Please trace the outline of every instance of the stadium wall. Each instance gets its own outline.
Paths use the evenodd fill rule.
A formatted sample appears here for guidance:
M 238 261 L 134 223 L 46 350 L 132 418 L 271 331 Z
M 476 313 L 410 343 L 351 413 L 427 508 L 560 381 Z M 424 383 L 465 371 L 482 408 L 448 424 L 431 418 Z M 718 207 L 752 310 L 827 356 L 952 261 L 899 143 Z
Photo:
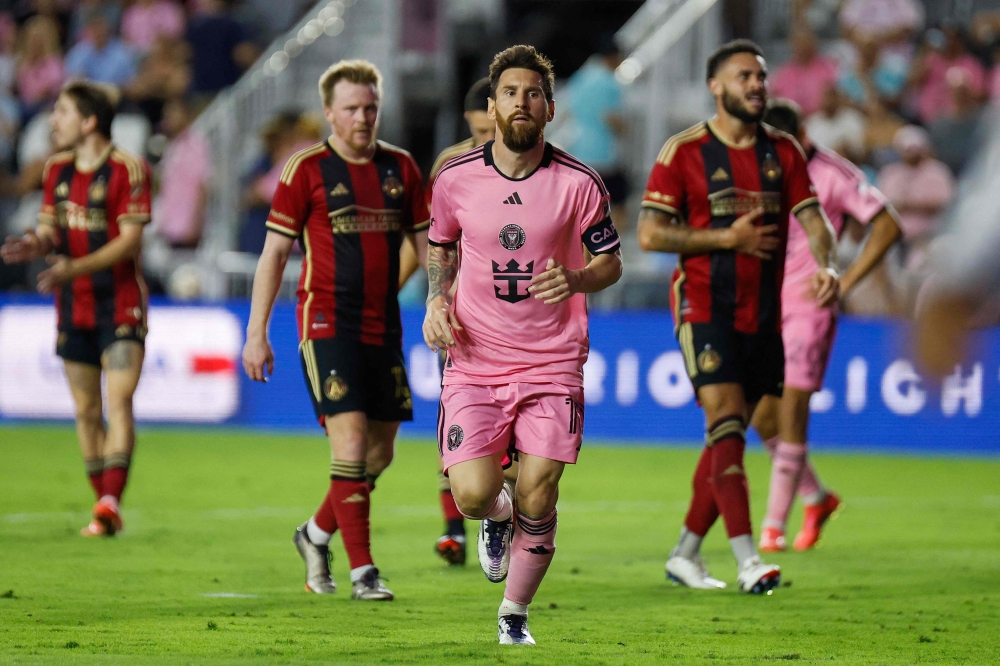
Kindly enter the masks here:
M 1000 328 L 982 332 L 970 360 L 941 383 L 922 378 L 909 356 L 906 326 L 896 322 L 843 320 L 830 362 L 825 389 L 814 397 L 811 441 L 823 447 L 1000 455 Z M 250 304 L 185 305 L 159 301 L 152 303 L 145 372 L 136 397 L 136 414 L 141 421 L 168 424 L 203 424 L 279 430 L 317 430 L 298 361 L 294 305 L 277 305 L 270 334 L 275 353 L 275 374 L 266 385 L 249 382 L 242 370 L 240 355 Z M 619 312 L 591 314 L 591 357 L 585 370 L 586 434 L 589 439 L 657 443 L 702 440 L 703 417 L 696 405 L 667 313 Z M 55 314 L 51 302 L 37 297 L 0 297 L 0 422 L 71 419 L 72 406 L 59 359 L 54 356 Z M 404 426 L 404 434 L 430 436 L 435 432 L 439 377 L 436 357 L 420 341 L 421 310 L 404 311 L 404 344 L 414 402 L 415 422 Z

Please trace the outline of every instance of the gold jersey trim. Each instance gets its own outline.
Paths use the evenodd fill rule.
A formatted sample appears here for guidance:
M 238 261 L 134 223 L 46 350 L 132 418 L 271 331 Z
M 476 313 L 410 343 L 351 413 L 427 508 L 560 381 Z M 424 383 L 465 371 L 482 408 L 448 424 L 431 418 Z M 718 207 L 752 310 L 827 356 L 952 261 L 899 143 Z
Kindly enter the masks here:
M 111 160 L 124 165 L 128 171 L 129 184 L 131 188 L 144 184 L 146 181 L 146 171 L 143 161 L 138 157 L 118 147 L 114 147 L 114 149 L 110 155 Z
M 700 123 L 676 135 L 667 140 L 657 157 L 657 162 L 666 166 L 670 165 L 680 146 L 701 139 L 706 135 L 708 131 L 705 123 Z
M 292 155 L 287 161 L 282 171 L 280 178 L 280 182 L 287 185 L 290 184 L 297 170 L 303 161 L 310 157 L 317 155 L 323 152 L 327 149 L 327 142 L 322 142 L 304 149 Z

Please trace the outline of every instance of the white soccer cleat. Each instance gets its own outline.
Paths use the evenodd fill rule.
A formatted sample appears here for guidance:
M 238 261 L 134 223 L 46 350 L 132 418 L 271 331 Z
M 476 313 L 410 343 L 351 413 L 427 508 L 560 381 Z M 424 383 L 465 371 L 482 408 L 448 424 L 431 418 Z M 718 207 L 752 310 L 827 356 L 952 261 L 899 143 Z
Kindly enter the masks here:
M 772 594 L 773 589 L 780 585 L 780 567 L 776 565 L 765 564 L 756 556 L 746 561 L 738 573 L 738 582 L 742 591 L 749 594 Z
M 712 577 L 706 569 L 701 557 L 697 555 L 693 558 L 685 558 L 672 553 L 666 563 L 666 572 L 667 578 L 675 583 L 696 589 L 704 589 L 713 590 L 726 588 L 726 583 Z
M 304 523 L 296 529 L 293 542 L 306 566 L 306 574 L 305 587 L 306 591 L 322 594 L 332 594 L 336 592 L 336 585 L 331 575 L 330 568 L 331 555 L 327 545 L 316 545 L 309 540 L 306 528 L 309 523 Z
M 356 600 L 377 601 L 392 601 L 394 597 L 393 593 L 385 586 L 380 576 L 377 568 L 371 567 L 359 580 L 353 583 L 352 588 L 352 599 Z
M 498 632 L 499 644 L 504 645 L 534 645 L 536 644 L 528 629 L 527 622 L 527 616 L 515 614 L 502 615 L 498 619 Z
M 481 521 L 478 542 L 478 553 L 481 567 L 488 580 L 495 583 L 501 582 L 507 577 L 510 561 L 513 526 L 513 520 L 495 521 L 485 519 Z

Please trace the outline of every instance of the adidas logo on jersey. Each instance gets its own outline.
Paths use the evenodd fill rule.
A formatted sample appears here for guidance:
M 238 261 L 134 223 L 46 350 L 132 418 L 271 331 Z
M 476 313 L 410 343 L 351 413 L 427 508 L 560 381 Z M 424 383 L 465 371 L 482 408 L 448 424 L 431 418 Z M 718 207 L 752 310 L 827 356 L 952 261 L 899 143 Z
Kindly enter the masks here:
M 522 205 L 522 202 L 516 190 L 511 196 L 506 199 L 503 203 L 504 204 Z
M 330 197 L 335 197 L 348 195 L 351 193 L 346 186 L 341 182 L 336 185 L 330 193 Z
M 713 174 L 711 177 L 711 180 L 716 182 L 729 180 L 729 176 L 727 172 L 720 166 Z

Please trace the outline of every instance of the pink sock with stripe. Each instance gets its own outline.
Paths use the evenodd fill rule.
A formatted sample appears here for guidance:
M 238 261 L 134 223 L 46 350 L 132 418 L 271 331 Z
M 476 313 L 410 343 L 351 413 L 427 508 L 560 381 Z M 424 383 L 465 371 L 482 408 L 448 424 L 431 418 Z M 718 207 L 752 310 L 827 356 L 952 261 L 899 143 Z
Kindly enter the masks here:
M 555 549 L 555 536 L 557 525 L 557 512 L 555 508 L 550 514 L 538 520 L 530 519 L 519 512 L 511 548 L 511 558 L 504 598 L 516 603 L 526 605 L 530 604 L 553 558 Z

